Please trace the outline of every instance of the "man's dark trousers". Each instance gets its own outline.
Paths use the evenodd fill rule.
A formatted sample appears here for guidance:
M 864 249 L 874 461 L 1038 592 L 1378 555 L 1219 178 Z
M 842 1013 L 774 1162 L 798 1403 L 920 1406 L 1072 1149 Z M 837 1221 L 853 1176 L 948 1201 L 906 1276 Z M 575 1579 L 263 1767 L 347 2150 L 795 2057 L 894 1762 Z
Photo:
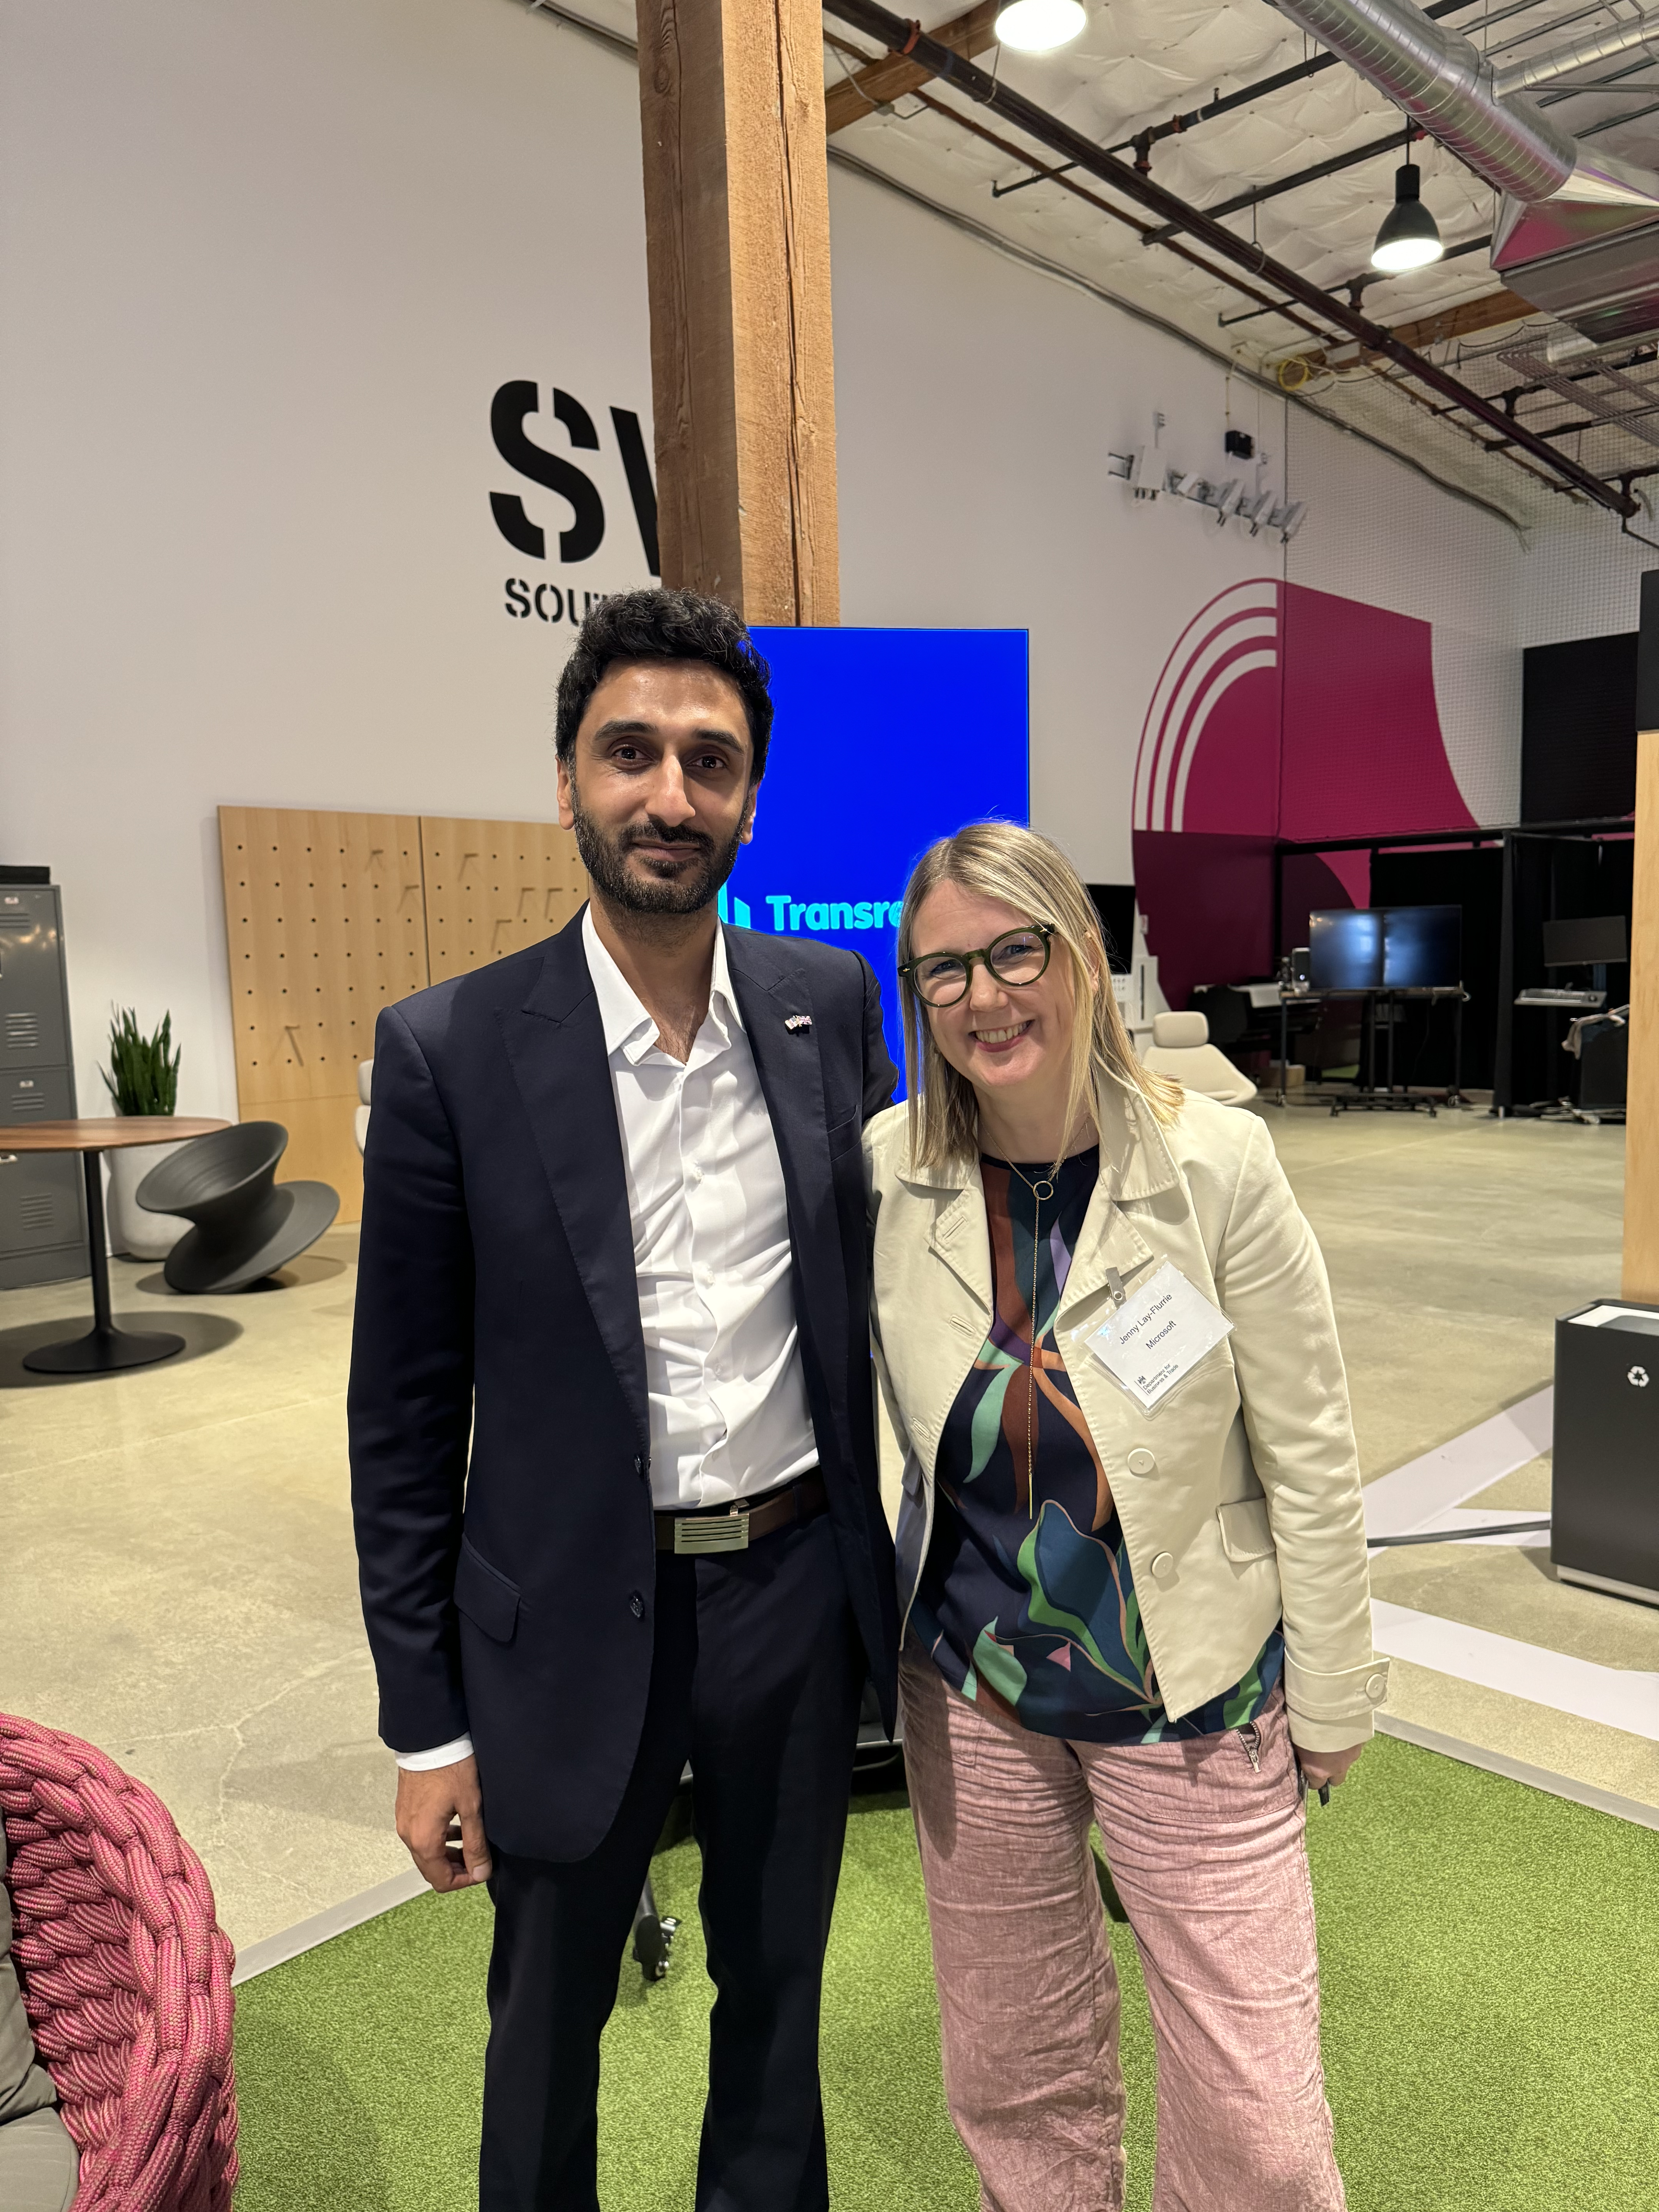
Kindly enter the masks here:
M 482 2212 L 595 2212 L 599 2035 L 617 1996 L 620 1960 L 656 1842 L 687 1759 L 692 1765 L 695 1832 L 704 1859 L 700 1901 L 716 2000 L 710 2027 L 709 2085 L 695 2200 L 698 2212 L 823 2212 L 829 2202 L 818 2065 L 819 1985 L 843 1840 L 864 1663 L 827 1515 L 760 1538 L 748 1551 L 695 1558 L 658 1553 L 653 1668 L 644 1729 L 631 1778 L 609 1835 L 587 1858 L 566 1864 L 497 1854 L 492 1883 L 497 1930 L 489 1985 L 491 2035 L 486 2064 L 480 2198 Z
M 885 1719 L 893 1719 L 898 1628 L 892 1548 L 879 1494 L 869 1348 L 866 1207 L 860 1133 L 894 1088 L 873 973 L 854 954 L 804 939 L 726 929 L 726 961 L 776 1141 L 787 1199 L 800 1356 L 826 1513 L 757 1540 L 750 1553 L 677 1557 L 657 1553 L 647 1373 L 623 1137 L 580 919 L 555 938 L 383 1009 L 378 1020 L 349 1413 L 360 1574 L 386 1744 L 415 1753 L 471 1739 L 499 1902 L 483 2183 L 487 2212 L 592 2205 L 595 2051 L 652 1844 L 686 1756 L 696 1771 L 711 1960 L 722 1990 L 714 2028 L 714 2089 L 701 2203 L 710 2212 L 803 2212 L 824 2204 L 812 2017 L 849 1767 L 854 1681 L 866 1665 Z

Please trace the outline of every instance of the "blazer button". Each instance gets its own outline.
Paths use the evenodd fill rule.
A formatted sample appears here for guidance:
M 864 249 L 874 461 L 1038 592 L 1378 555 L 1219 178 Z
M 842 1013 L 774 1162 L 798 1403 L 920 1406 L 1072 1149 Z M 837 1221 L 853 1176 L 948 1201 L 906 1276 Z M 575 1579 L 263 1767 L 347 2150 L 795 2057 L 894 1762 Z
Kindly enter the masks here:
M 1154 1454 L 1145 1448 L 1136 1448 L 1127 1455 L 1127 1463 L 1130 1471 L 1137 1475 L 1149 1475 L 1155 1471 L 1157 1464 Z
M 1152 1561 L 1151 1571 L 1154 1578 L 1161 1583 L 1170 1581 L 1175 1577 L 1176 1571 L 1176 1562 L 1172 1555 L 1167 1553 L 1160 1553 Z
M 641 1594 L 636 1591 L 630 1595 L 629 1601 L 629 1609 L 635 1619 L 642 1619 L 645 1611 L 644 1601 Z

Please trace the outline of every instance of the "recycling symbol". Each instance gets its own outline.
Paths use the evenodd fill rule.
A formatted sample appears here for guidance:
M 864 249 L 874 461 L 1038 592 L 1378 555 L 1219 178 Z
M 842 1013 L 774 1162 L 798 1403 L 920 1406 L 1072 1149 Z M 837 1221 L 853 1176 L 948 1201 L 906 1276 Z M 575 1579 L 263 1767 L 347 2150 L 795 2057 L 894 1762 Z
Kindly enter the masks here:
M 1627 1380 L 1633 1386 L 1638 1388 L 1647 1388 L 1650 1380 L 1648 1370 L 1639 1364 L 1632 1366 L 1628 1370 Z

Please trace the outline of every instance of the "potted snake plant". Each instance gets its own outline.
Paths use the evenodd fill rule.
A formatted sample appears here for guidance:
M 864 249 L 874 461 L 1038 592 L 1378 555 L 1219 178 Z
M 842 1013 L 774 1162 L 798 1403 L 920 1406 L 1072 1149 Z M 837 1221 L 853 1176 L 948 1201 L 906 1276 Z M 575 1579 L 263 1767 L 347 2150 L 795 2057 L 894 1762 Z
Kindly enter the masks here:
M 156 1030 L 148 1037 L 140 1030 L 134 1009 L 117 1009 L 110 1027 L 110 1067 L 101 1072 L 118 1114 L 171 1115 L 175 1112 L 181 1050 L 172 1043 L 170 1014 L 165 1012 Z M 181 1217 L 149 1212 L 137 1204 L 137 1189 L 151 1170 L 181 1148 L 176 1144 L 113 1150 L 108 1153 L 110 1240 L 114 1251 L 138 1259 L 164 1259 L 191 1224 Z

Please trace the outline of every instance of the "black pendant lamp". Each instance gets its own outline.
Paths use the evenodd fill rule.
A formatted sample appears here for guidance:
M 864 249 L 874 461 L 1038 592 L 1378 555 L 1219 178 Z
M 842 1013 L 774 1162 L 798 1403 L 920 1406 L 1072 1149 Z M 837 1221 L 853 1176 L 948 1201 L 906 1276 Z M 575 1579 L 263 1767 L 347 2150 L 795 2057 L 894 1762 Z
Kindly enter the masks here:
M 1424 267 L 1443 258 L 1444 248 L 1435 218 L 1419 198 L 1420 171 L 1410 159 L 1411 126 L 1407 125 L 1407 161 L 1396 172 L 1395 204 L 1378 229 L 1371 258 L 1371 266 L 1382 273 L 1397 274 Z

